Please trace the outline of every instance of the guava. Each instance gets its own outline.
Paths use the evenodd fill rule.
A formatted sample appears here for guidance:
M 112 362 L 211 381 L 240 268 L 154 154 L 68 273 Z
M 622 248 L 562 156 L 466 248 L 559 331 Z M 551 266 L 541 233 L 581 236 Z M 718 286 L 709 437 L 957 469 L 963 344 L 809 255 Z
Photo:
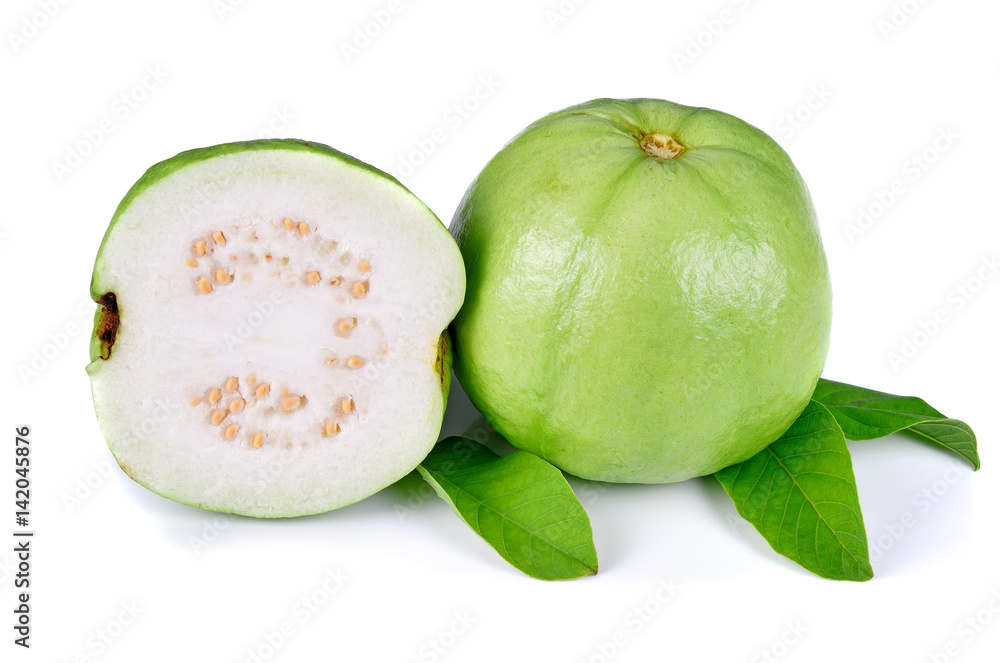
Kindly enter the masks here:
M 511 443 L 583 478 L 615 482 L 661 483 L 709 474 L 754 455 L 780 436 L 807 404 L 826 360 L 831 320 L 831 291 L 828 269 L 813 206 L 805 184 L 786 153 L 764 132 L 729 114 L 652 99 L 599 99 L 550 114 L 526 128 L 489 162 L 466 192 L 451 225 L 467 265 L 467 298 L 452 326 L 456 375 L 474 404 Z
M 322 512 L 353 503 L 385 487 L 413 470 L 437 441 L 448 391 L 451 362 L 447 327 L 464 299 L 464 271 L 461 256 L 446 228 L 425 205 L 391 176 L 324 145 L 296 140 L 265 140 L 227 144 L 184 152 L 149 169 L 126 195 L 112 218 L 96 260 L 91 289 L 97 308 L 89 369 L 97 417 L 110 450 L 125 473 L 141 485 L 175 501 L 217 511 L 264 517 L 285 517 Z

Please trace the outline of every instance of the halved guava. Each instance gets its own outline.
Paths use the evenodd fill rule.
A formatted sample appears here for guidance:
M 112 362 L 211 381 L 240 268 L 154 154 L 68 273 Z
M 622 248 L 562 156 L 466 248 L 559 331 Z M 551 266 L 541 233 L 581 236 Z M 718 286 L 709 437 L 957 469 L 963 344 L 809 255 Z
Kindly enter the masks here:
M 152 167 L 129 191 L 115 213 L 97 256 L 91 290 L 98 304 L 89 369 L 97 415 L 109 447 L 123 470 L 135 481 L 169 499 L 213 510 L 265 517 L 283 517 L 323 512 L 361 500 L 404 476 L 421 461 L 437 440 L 449 385 L 450 351 L 446 328 L 463 301 L 465 280 L 461 254 L 440 220 L 410 192 L 387 174 L 324 145 L 292 140 L 267 140 L 222 145 L 185 152 Z

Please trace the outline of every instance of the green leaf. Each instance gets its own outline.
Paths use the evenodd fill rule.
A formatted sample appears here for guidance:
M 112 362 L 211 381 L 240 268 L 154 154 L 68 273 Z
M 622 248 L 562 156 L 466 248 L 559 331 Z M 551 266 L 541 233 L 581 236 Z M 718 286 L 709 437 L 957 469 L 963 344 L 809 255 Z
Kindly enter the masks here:
M 976 437 L 970 426 L 959 420 L 948 418 L 919 398 L 894 395 L 823 379 L 820 379 L 812 398 L 824 404 L 837 420 L 848 439 L 857 440 L 867 440 L 888 435 L 900 431 L 945 447 L 969 461 L 977 471 L 980 466 Z
M 784 434 L 767 448 L 744 462 L 719 471 L 715 475 L 734 502 L 740 515 L 758 530 L 775 551 L 822 577 L 839 580 L 865 581 L 874 576 L 868 557 L 868 546 L 850 457 L 844 435 L 832 414 L 821 404 L 813 400 Z
M 544 460 L 524 451 L 516 451 L 505 457 L 498 456 L 487 448 L 467 438 L 451 437 L 438 443 L 417 469 L 439 495 L 449 503 L 466 523 L 512 565 L 530 576 L 547 580 L 569 579 L 598 573 L 598 562 L 589 518 L 562 473 Z

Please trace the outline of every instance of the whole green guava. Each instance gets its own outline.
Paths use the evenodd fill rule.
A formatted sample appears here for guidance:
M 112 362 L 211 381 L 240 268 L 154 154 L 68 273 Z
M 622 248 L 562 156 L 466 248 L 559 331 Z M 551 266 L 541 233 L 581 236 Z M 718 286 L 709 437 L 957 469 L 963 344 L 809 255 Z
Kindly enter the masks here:
M 780 436 L 807 404 L 826 360 L 831 320 L 831 291 L 827 264 L 808 188 L 785 152 L 765 133 L 729 114 L 652 99 L 619 100 L 599 99 L 550 114 L 528 127 L 497 154 L 468 189 L 451 225 L 467 265 L 467 296 L 453 326 L 456 375 L 475 405 L 510 442 L 580 477 L 603 481 L 653 483 L 678 481 L 711 473 L 752 456 Z

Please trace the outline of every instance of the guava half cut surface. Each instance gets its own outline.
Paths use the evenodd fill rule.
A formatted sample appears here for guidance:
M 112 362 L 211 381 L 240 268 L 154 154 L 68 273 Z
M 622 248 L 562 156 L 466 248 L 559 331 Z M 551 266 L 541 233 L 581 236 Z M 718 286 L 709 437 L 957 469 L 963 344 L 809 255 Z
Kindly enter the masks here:
M 451 225 L 466 262 L 468 289 L 465 302 L 452 326 L 456 374 L 473 403 L 511 443 L 581 477 L 603 481 L 659 483 L 709 474 L 753 456 L 780 436 L 806 406 L 826 360 L 831 322 L 831 289 L 827 264 L 811 199 L 801 176 L 780 146 L 762 131 L 727 113 L 654 99 L 599 99 L 550 114 L 524 129 L 490 161 L 468 189 Z
M 263 517 L 286 517 L 328 511 L 363 499 L 407 474 L 423 459 L 438 438 L 449 385 L 450 351 L 446 328 L 464 300 L 464 269 L 460 253 L 443 224 L 414 195 L 387 174 L 324 145 L 294 140 L 265 140 L 222 145 L 185 152 L 152 167 L 128 192 L 111 221 L 96 261 L 91 290 L 98 307 L 88 369 L 100 427 L 117 462 L 132 479 L 162 496 L 206 509 Z

